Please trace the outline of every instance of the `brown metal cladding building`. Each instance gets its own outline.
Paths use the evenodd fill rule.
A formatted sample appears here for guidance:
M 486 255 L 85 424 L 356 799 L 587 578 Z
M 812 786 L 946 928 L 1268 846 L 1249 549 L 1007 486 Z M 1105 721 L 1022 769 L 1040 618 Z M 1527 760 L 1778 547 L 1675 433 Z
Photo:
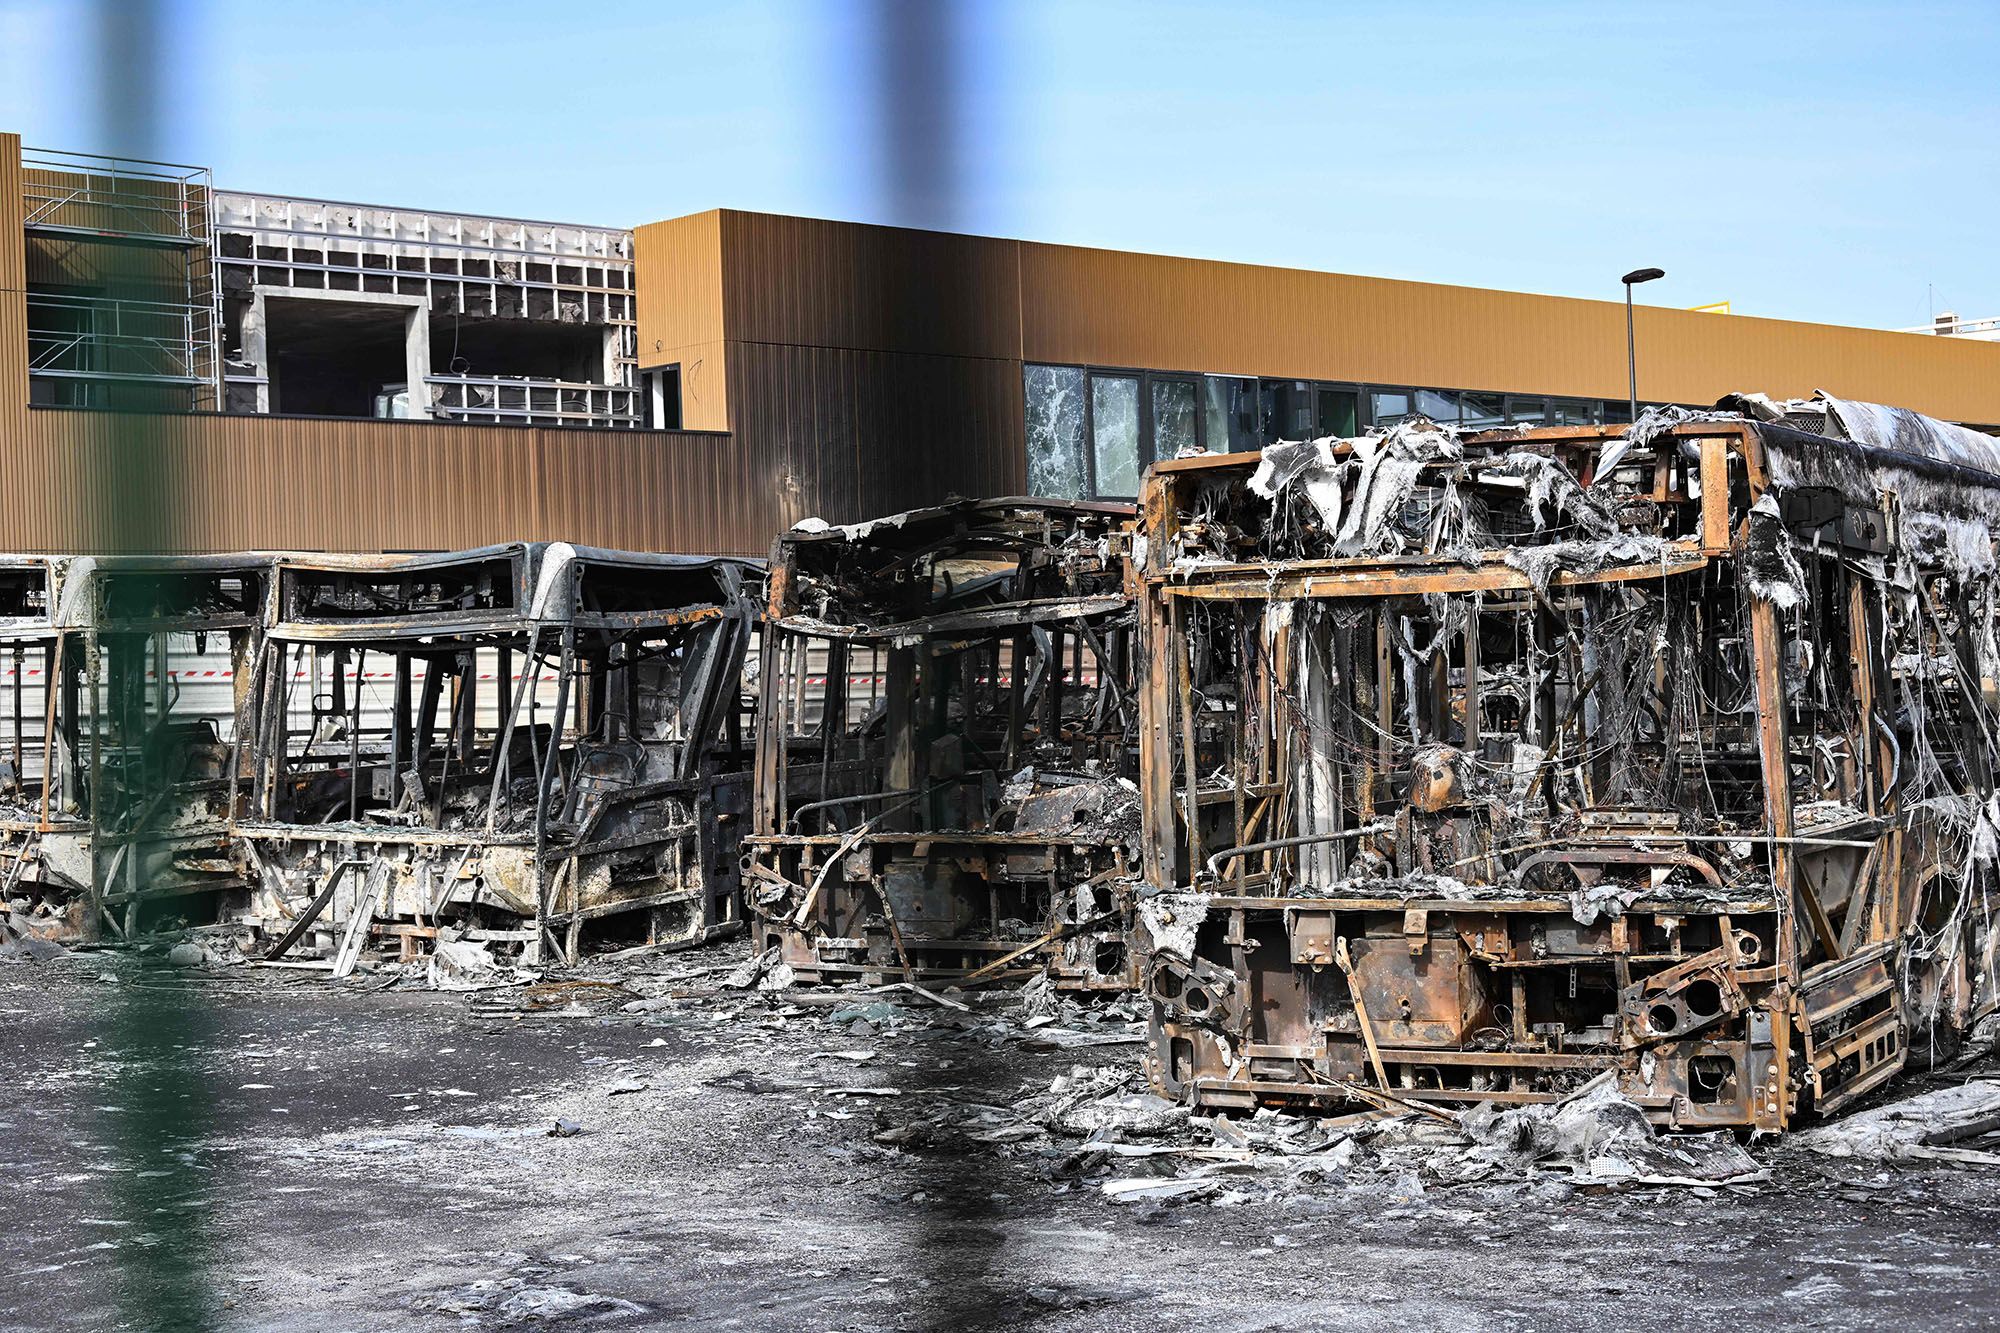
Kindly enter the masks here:
M 22 155 L 16 135 L 0 138 L 0 542 L 11 551 L 123 549 L 146 534 L 94 528 L 93 493 L 105 467 L 152 464 L 172 546 L 185 549 L 425 550 L 538 538 L 635 549 L 764 554 L 774 533 L 811 514 L 842 522 L 962 496 L 1028 491 L 1031 368 L 1047 368 L 1051 383 L 1086 385 L 1099 414 L 1143 401 L 1140 465 L 1153 453 L 1155 418 L 1196 394 L 1205 442 L 1219 448 L 1217 395 L 1298 392 L 1300 402 L 1360 403 L 1358 421 L 1426 399 L 1535 421 L 1624 407 L 1623 309 L 1616 304 L 716 210 L 635 230 L 638 370 L 673 369 L 680 429 L 613 430 L 209 413 L 119 413 L 29 405 Z M 1642 307 L 1638 312 L 1642 400 L 1701 404 L 1738 389 L 1799 396 L 1818 388 L 1980 425 L 2000 425 L 2000 343 Z

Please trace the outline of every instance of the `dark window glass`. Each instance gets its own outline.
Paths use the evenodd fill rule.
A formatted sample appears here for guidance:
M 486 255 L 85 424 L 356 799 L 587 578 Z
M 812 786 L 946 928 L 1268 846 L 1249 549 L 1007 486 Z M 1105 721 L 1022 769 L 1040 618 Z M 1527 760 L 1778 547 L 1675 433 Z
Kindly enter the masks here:
M 1244 452 L 1259 449 L 1259 407 L 1256 381 L 1232 376 L 1207 376 L 1204 380 L 1204 406 L 1207 449 L 1211 452 Z
M 1260 383 L 1260 443 L 1267 445 L 1283 440 L 1299 441 L 1311 438 L 1313 422 L 1312 386 L 1304 382 L 1266 379 Z
M 1508 398 L 1509 419 L 1511 423 L 1539 426 L 1545 423 L 1547 414 L 1545 401 L 1538 398 Z
M 1622 424 L 1629 423 L 1631 419 L 1629 400 L 1610 401 L 1606 400 L 1602 405 L 1602 421 L 1611 424 Z
M 1169 459 L 1199 450 L 1195 385 L 1192 381 L 1182 380 L 1154 379 L 1151 386 L 1151 401 L 1153 421 L 1152 459 Z
M 1025 390 L 1028 490 L 1031 495 L 1051 498 L 1084 499 L 1086 487 L 1083 453 L 1084 411 L 1084 373 L 1076 368 L 1032 365 L 1025 367 Z
M 1358 434 L 1357 395 L 1351 391 L 1321 388 L 1318 392 L 1317 435 L 1350 438 Z
M 1138 377 L 1134 376 L 1091 376 L 1091 430 L 1095 496 L 1107 498 L 1136 498 L 1138 490 L 1140 426 Z
M 1573 400 L 1557 400 L 1550 402 L 1551 424 L 1566 425 L 1582 425 L 1591 424 L 1595 418 L 1592 402 Z

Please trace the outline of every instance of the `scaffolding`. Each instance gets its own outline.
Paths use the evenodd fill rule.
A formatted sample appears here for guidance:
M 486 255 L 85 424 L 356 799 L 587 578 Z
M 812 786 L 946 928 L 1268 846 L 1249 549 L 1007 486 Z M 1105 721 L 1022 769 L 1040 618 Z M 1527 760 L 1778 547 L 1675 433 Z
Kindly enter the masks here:
M 100 407 L 134 404 L 213 411 L 220 403 L 220 360 L 216 351 L 221 312 L 210 241 L 211 176 L 207 168 L 120 157 L 31 148 L 22 150 L 24 231 L 39 246 L 44 272 L 59 276 L 56 282 L 31 282 L 27 303 L 31 385 L 36 401 L 56 405 Z M 134 399 L 133 389 L 166 391 L 153 397 Z
M 621 230 L 225 191 L 215 197 L 213 225 L 223 293 L 233 307 L 246 307 L 260 288 L 421 298 L 429 317 L 471 321 L 512 319 L 608 329 L 603 380 L 470 373 L 458 364 L 427 378 L 440 417 L 483 422 L 633 427 L 640 424 L 636 386 L 636 324 L 632 233 Z M 239 344 L 224 376 L 245 403 L 263 384 L 263 375 Z

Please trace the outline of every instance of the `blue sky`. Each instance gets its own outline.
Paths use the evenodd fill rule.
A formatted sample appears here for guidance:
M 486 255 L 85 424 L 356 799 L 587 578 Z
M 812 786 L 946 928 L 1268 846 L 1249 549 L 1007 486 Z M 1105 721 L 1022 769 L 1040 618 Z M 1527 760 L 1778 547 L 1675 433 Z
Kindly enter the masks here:
M 1926 322 L 1934 303 L 1972 317 L 1999 315 L 2000 4 L 1422 4 L 968 3 L 955 8 L 936 67 L 949 73 L 955 192 L 908 195 L 888 188 L 873 3 L 428 4 L 165 0 L 164 115 L 151 142 L 112 142 L 97 109 L 92 4 L 0 0 L 0 124 L 44 146 L 115 148 L 211 165 L 221 185 L 375 202 L 623 225 L 719 206 L 926 225 L 1057 241 L 1582 296 L 1616 297 L 1623 270 L 1657 264 L 1670 276 L 1642 293 L 1662 305 L 1730 300 L 1738 313 L 1890 327 Z

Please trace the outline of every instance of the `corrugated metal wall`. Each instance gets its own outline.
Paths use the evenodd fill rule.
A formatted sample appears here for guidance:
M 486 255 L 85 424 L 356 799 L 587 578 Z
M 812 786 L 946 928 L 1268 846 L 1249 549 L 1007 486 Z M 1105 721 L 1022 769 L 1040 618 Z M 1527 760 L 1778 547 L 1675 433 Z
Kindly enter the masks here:
M 1020 245 L 1024 350 L 1029 361 L 1114 365 L 1612 398 L 1628 392 L 1623 304 L 1045 245 Z M 1702 403 L 1739 389 L 1800 396 L 1820 387 L 1840 395 L 1903 405 L 1955 420 L 2000 425 L 2000 344 L 1643 306 L 1636 313 L 1641 398 Z M 1606 275 L 1607 295 L 1618 292 L 1614 275 Z
M 845 523 L 963 496 L 1018 493 L 1023 472 L 1023 393 L 1019 362 L 766 344 L 731 344 L 731 396 L 766 531 L 771 535 L 809 515 Z
M 1016 360 L 1021 358 L 1020 275 L 1015 243 L 958 235 L 730 211 L 723 212 L 724 322 L 728 341 Z
M 734 474 L 737 451 L 727 436 L 693 432 L 596 431 L 304 418 L 150 416 L 30 409 L 9 466 L 0 469 L 0 508 L 7 547 L 23 552 L 90 550 L 87 503 L 99 480 L 88 473 L 93 460 L 145 453 L 165 482 L 161 503 L 175 506 L 179 550 L 440 550 L 525 539 L 565 540 L 627 549 L 762 554 L 771 536 Z M 120 550 L 115 533 L 97 547 Z

